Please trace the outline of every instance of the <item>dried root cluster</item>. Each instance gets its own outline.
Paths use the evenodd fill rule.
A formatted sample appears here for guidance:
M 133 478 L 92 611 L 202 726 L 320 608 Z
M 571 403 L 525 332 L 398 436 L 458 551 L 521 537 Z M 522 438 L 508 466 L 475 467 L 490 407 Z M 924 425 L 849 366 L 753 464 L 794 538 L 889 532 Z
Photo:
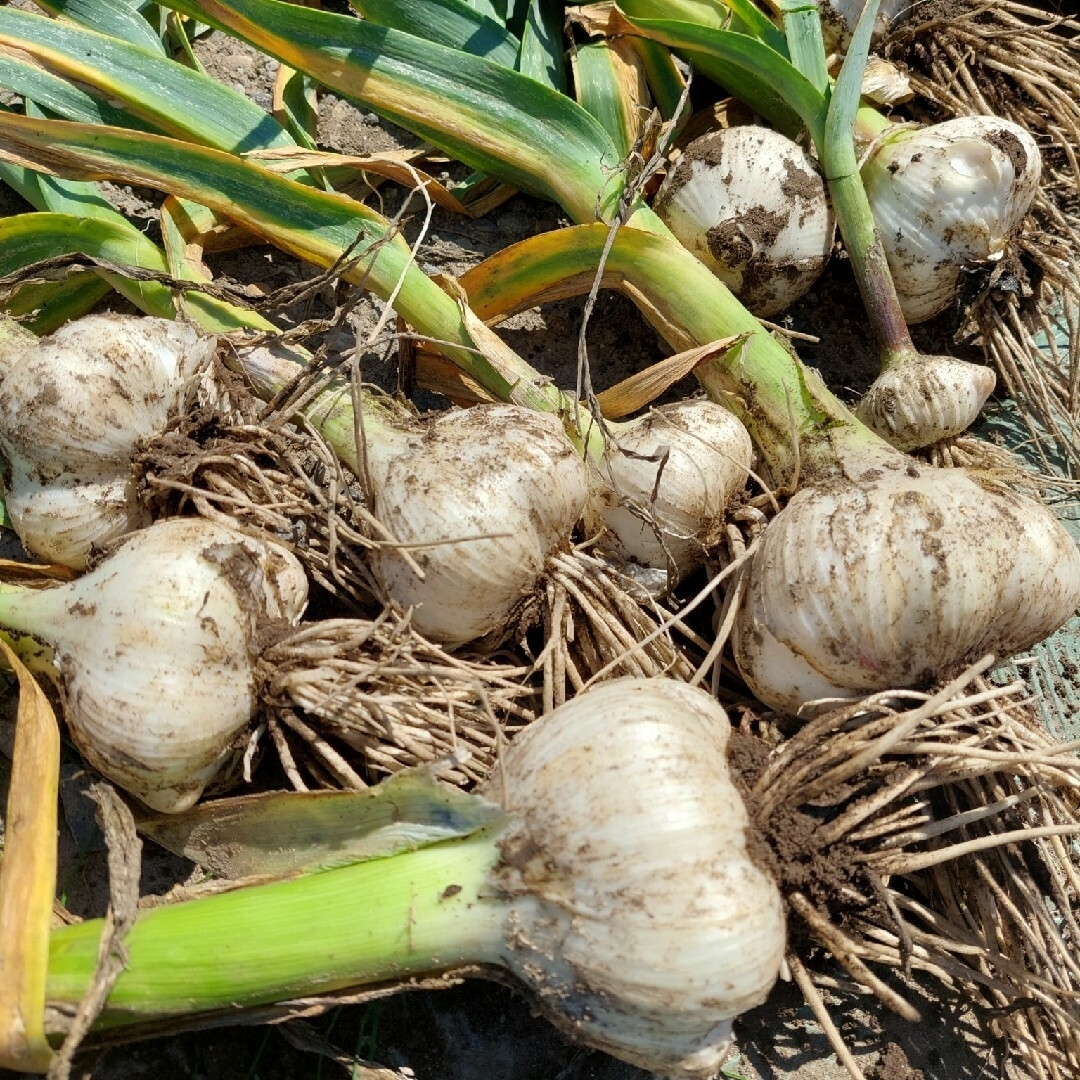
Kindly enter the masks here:
M 1032 1076 L 1064 1079 L 1080 1069 L 1080 966 L 1076 963 L 1080 929 L 1080 765 L 1075 744 L 1064 744 L 1047 735 L 1021 685 L 995 686 L 971 671 L 936 695 L 884 695 L 823 714 L 774 750 L 755 780 L 747 782 L 752 817 L 772 847 L 789 906 L 792 971 L 854 1077 L 862 1074 L 831 1026 L 821 991 L 843 985 L 812 973 L 814 952 L 823 949 L 842 965 L 854 985 L 873 992 L 887 1007 L 912 1020 L 920 1016 L 888 973 L 924 974 L 970 1003 L 987 1029 Z

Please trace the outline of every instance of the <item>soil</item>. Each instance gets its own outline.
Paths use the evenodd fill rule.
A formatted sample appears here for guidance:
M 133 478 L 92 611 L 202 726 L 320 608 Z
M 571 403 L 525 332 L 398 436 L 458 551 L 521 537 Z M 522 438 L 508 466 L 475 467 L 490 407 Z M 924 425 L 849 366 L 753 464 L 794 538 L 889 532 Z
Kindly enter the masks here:
M 387 1075 L 366 1072 L 362 1060 L 423 1080 L 645 1080 L 647 1074 L 600 1054 L 571 1046 L 507 987 L 474 981 L 439 992 L 410 992 L 359 1006 L 339 1007 L 300 1026 L 238 1027 L 174 1036 L 121 1047 L 86 1050 L 77 1060 L 75 1074 L 88 1080 L 234 1080 L 276 1080 L 341 1075 L 342 1064 L 356 1076 Z M 1002 1075 L 994 1047 L 983 1044 L 972 1016 L 931 988 L 906 983 L 904 992 L 922 1005 L 924 1021 L 916 1026 L 891 1016 L 855 990 L 831 995 L 832 1014 L 869 1080 L 965 1080 Z M 793 983 L 780 983 L 767 1003 L 738 1020 L 735 1045 L 724 1075 L 734 1080 L 841 1080 L 847 1075 Z M 873 377 L 873 347 L 848 267 L 837 258 L 825 280 L 780 320 L 785 328 L 815 339 L 796 341 L 800 353 L 844 397 L 859 395 Z M 436 209 L 425 234 L 420 263 L 426 271 L 457 274 L 509 243 L 565 223 L 557 207 L 518 195 L 488 216 L 474 221 Z M 108 898 L 104 848 L 85 789 L 89 779 L 71 750 L 63 772 L 60 895 L 68 910 L 85 917 L 102 914 Z M 619 295 L 602 293 L 587 330 L 592 377 L 598 391 L 667 354 L 634 306 Z M 526 358 L 569 390 L 577 381 L 577 337 L 584 301 L 574 298 L 522 313 L 500 325 L 499 333 Z M 415 143 L 411 135 L 328 94 L 320 102 L 319 143 L 328 148 L 361 154 Z M 255 298 L 313 278 L 317 272 L 274 250 L 259 247 L 207 256 L 217 277 L 235 282 Z M 222 35 L 210 34 L 197 41 L 198 56 L 210 73 L 267 106 L 275 65 Z M 331 354 L 347 354 L 360 342 L 366 378 L 392 388 L 397 384 L 392 326 L 372 337 L 379 315 L 377 305 L 362 301 L 327 346 Z M 159 894 L 190 877 L 192 866 L 145 844 L 142 893 Z M 115 205 L 155 235 L 157 195 L 108 184 Z M 264 312 L 284 327 L 328 311 L 329 287 L 315 297 Z M 919 330 L 923 341 L 946 338 L 949 324 L 943 321 Z M 393 214 L 401 204 L 401 193 L 385 189 L 383 213 Z M 418 235 L 423 215 L 411 211 L 404 228 L 410 241 Z M 696 384 L 689 380 L 671 389 L 672 397 L 696 393 Z M 0 785 L 5 791 L 9 761 L 0 752 Z M 6 199 L 0 212 L 18 212 L 17 200 Z M 10 723 L 0 722 L 0 737 L 10 734 Z

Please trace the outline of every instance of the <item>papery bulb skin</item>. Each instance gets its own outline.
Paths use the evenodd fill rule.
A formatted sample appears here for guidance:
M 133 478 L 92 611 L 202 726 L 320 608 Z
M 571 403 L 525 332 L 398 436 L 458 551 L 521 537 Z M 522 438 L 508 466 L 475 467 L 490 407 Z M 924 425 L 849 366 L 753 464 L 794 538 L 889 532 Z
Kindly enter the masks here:
M 307 581 L 300 563 L 283 548 L 197 517 L 164 520 L 129 537 L 101 564 L 73 582 L 29 597 L 28 608 L 47 606 L 51 616 L 37 632 L 53 646 L 54 661 L 61 675 L 65 717 L 75 744 L 89 763 L 155 811 L 176 813 L 192 806 L 233 753 L 233 745 L 249 722 L 256 704 L 255 662 L 267 629 L 297 622 L 307 601 Z
M 131 458 L 138 444 L 160 434 L 180 409 L 192 382 L 214 353 L 216 340 L 183 323 L 141 316 L 93 315 L 71 322 L 39 342 L 5 352 L 0 390 L 0 448 L 9 464 L 8 501 L 14 527 L 28 552 L 82 570 L 92 542 L 104 542 L 145 523 L 145 514 L 136 503 L 131 477 Z M 114 493 L 125 489 L 132 499 L 125 513 L 110 500 L 96 515 L 93 492 L 104 486 Z M 84 549 L 71 542 L 80 533 L 89 538 Z
M 654 200 L 654 210 L 683 245 L 707 265 L 756 316 L 768 317 L 786 309 L 807 291 L 821 275 L 831 253 L 836 228 L 823 181 L 813 160 L 799 145 L 769 127 L 742 125 L 710 133 L 689 143 Z
M 612 551 L 624 562 L 665 572 L 665 585 L 675 583 L 702 563 L 722 532 L 725 512 L 734 497 L 745 487 L 753 457 L 752 443 L 744 425 L 729 411 L 711 401 L 701 399 L 660 406 L 635 420 L 615 427 L 603 460 L 591 462 L 591 492 L 585 514 L 586 530 L 592 534 L 606 530 L 599 547 Z
M 990 368 L 948 356 L 913 353 L 887 366 L 875 380 L 856 408 L 857 417 L 872 430 L 896 448 L 906 452 L 930 445 L 966 431 L 979 416 L 996 383 L 996 376 Z
M 729 1049 L 732 1019 L 764 1000 L 777 978 L 786 943 L 783 908 L 776 882 L 748 853 L 748 815 L 727 770 L 729 723 L 720 703 L 701 690 L 669 679 L 618 679 L 589 690 L 542 718 L 515 739 L 488 780 L 486 794 L 510 810 L 513 823 L 501 844 L 502 866 L 495 879 L 511 905 L 502 960 L 535 994 L 542 1011 L 573 1038 L 664 1076 L 704 1079 L 715 1075 Z
M 769 525 L 751 564 L 749 583 L 735 623 L 733 641 L 738 667 L 755 696 L 774 709 L 795 713 L 806 702 L 825 697 L 852 698 L 889 689 L 928 688 L 990 652 L 1000 659 L 1033 646 L 1068 620 L 1080 605 L 1080 549 L 1046 506 L 1003 486 L 983 483 L 959 469 L 932 469 L 909 460 L 871 470 L 857 483 L 843 478 L 799 491 Z
M 993 116 L 966 116 L 919 129 L 899 128 L 888 132 L 875 144 L 862 167 L 862 176 L 906 322 L 921 323 L 946 309 L 957 297 L 963 269 L 974 269 L 1001 259 L 1010 237 L 1027 212 L 1037 192 L 1041 173 L 1040 153 L 1032 134 L 1016 123 Z
M 570 534 L 580 518 L 588 494 L 587 468 L 556 417 L 514 405 L 480 405 L 467 410 L 452 410 L 389 439 L 372 439 L 367 452 L 376 514 L 398 544 L 417 545 L 410 553 L 425 574 L 422 581 L 395 546 L 374 550 L 370 564 L 387 597 L 402 609 L 413 608 L 413 626 L 432 640 L 453 648 L 506 630 L 513 615 L 532 593 L 550 555 L 569 544 Z

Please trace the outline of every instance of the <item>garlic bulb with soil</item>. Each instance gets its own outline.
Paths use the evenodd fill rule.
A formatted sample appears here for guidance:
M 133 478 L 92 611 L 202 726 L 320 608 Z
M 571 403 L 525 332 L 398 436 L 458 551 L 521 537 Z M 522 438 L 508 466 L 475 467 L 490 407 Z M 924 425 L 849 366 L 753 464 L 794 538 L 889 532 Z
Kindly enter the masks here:
M 751 564 L 749 584 L 735 624 L 733 641 L 739 670 L 756 696 L 773 708 L 794 712 L 807 701 L 827 697 L 852 698 L 869 692 L 908 687 L 927 688 L 989 652 L 1003 658 L 1036 644 L 1068 620 L 1080 606 L 1080 549 L 1046 506 L 1011 489 L 981 480 L 960 470 L 929 468 L 905 458 L 869 457 L 856 477 L 838 477 L 798 492 L 770 524 Z
M 719 703 L 705 692 L 674 680 L 634 678 L 604 683 L 540 718 L 510 744 L 480 797 L 440 798 L 440 822 L 451 838 L 349 865 L 339 861 L 316 872 L 142 911 L 125 939 L 126 963 L 110 992 L 102 1022 L 110 1026 L 288 1000 L 376 982 L 406 984 L 415 975 L 477 965 L 510 969 L 549 1018 L 572 1038 L 667 1077 L 700 1080 L 715 1076 L 727 1053 L 733 1018 L 764 1000 L 777 977 L 786 946 L 783 904 L 775 881 L 755 858 L 748 817 L 727 766 L 729 723 Z M 88 921 L 51 934 L 46 999 L 53 1006 L 81 1000 L 94 973 L 101 923 Z
M 833 246 L 834 222 L 823 181 L 813 160 L 799 145 L 771 128 L 742 125 L 707 134 L 688 144 L 655 198 L 654 210 L 675 236 L 722 280 L 753 314 L 764 317 L 783 311 L 805 293 L 823 272 Z
M 1000 261 L 1011 235 L 1025 216 L 1038 189 L 1041 173 L 1041 155 L 1032 134 L 1016 123 L 993 116 L 968 116 L 921 128 L 895 126 L 877 137 L 860 171 L 881 236 L 903 313 L 909 325 L 924 321 L 945 310 L 957 298 L 963 272 Z
M 61 680 L 65 719 L 82 756 L 104 775 L 157 811 L 172 812 L 189 808 L 228 761 L 254 710 L 257 696 L 254 663 L 268 633 L 296 624 L 307 601 L 307 581 L 299 562 L 284 549 L 197 517 L 161 521 L 128 537 L 103 563 L 70 583 L 43 589 L 0 584 L 0 626 L 34 635 L 50 645 Z
M 501 841 L 503 863 L 495 878 L 511 906 L 502 961 L 535 992 L 542 1011 L 571 1036 L 664 1076 L 714 1077 L 730 1044 L 732 1019 L 765 999 L 777 976 L 785 948 L 784 914 L 777 885 L 750 854 L 747 813 L 727 770 L 728 721 L 719 703 L 701 691 L 674 680 L 620 679 L 574 698 L 523 732 L 513 741 L 488 783 L 488 791 L 512 813 L 511 824 Z
M 374 512 L 395 542 L 372 551 L 371 566 L 386 596 L 403 609 L 413 608 L 413 625 L 426 637 L 452 647 L 492 635 L 502 636 L 533 591 L 550 555 L 566 546 L 587 500 L 588 484 L 584 462 L 556 416 L 513 405 L 479 405 L 467 410 L 454 410 L 408 427 L 380 427 L 367 442 L 365 470 L 371 481 Z
M 616 553 L 631 575 L 655 586 L 651 591 L 664 591 L 700 565 L 721 535 L 726 508 L 746 484 L 753 457 L 752 442 L 743 424 L 729 411 L 706 398 L 663 405 L 627 423 L 614 425 L 604 458 L 591 462 L 591 492 L 584 519 L 589 534 L 602 532 L 599 547 Z
M 899 450 L 911 451 L 962 433 L 977 419 L 996 384 L 996 376 L 991 368 L 949 356 L 909 352 L 900 354 L 886 364 L 856 407 L 856 414 L 861 421 Z
M 160 433 L 180 409 L 195 377 L 213 355 L 217 341 L 180 322 L 139 316 L 93 315 L 71 322 L 39 342 L 0 350 L 0 447 L 8 463 L 5 504 L 26 550 L 44 559 L 82 570 L 91 547 L 148 524 L 148 515 L 137 503 L 130 461 L 137 446 Z

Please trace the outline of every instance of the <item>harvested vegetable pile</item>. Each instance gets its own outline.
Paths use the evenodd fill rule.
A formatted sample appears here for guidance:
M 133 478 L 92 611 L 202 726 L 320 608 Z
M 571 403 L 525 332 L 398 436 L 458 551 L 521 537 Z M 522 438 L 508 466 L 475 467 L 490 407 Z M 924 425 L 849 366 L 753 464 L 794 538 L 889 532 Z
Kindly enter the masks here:
M 24 554 L 0 572 L 0 641 L 18 696 L 0 883 L 0 1066 L 66 1077 L 78 1052 L 175 1031 L 274 1021 L 294 1042 L 358 1068 L 304 1022 L 340 1005 L 476 976 L 507 984 L 572 1044 L 661 1077 L 734 1075 L 739 1018 L 793 982 L 850 1077 L 868 1077 L 833 1009 L 852 988 L 909 1023 L 926 1017 L 920 994 L 969 1014 L 1016 1075 L 1065 1078 L 1079 1069 L 1080 758 L 1040 723 L 1045 678 L 1008 676 L 1069 632 L 1080 608 L 1080 546 L 1068 523 L 1076 489 L 1076 122 L 1056 86 L 1080 84 L 1074 23 L 1021 5 L 761 4 L 743 0 L 609 4 L 360 2 L 331 11 L 264 0 L 173 0 L 143 7 L 85 4 L 0 7 L 0 178 L 32 208 L 0 220 L 0 429 L 6 520 Z M 89 774 L 109 852 L 109 911 L 69 911 L 56 853 L 61 732 Z M 554 208 L 549 224 L 439 273 L 437 229 L 498 222 L 513 205 Z M 196 57 L 208 30 L 277 68 L 271 99 L 259 104 L 205 73 Z M 402 134 L 397 148 L 352 155 L 320 148 L 318 116 L 338 99 Z M 308 280 L 279 292 L 210 270 L 233 253 L 274 252 Z M 139 895 L 140 837 L 199 869 L 168 896 Z M 610 313 L 655 334 L 663 355 L 626 367 Z M 858 327 L 850 370 L 827 353 L 837 310 Z M 147 194 L 150 235 L 114 207 L 116 183 Z M 1019 416 L 1012 448 L 987 440 L 987 415 Z M 1057 669 L 1066 699 L 1077 682 L 1064 661 Z

